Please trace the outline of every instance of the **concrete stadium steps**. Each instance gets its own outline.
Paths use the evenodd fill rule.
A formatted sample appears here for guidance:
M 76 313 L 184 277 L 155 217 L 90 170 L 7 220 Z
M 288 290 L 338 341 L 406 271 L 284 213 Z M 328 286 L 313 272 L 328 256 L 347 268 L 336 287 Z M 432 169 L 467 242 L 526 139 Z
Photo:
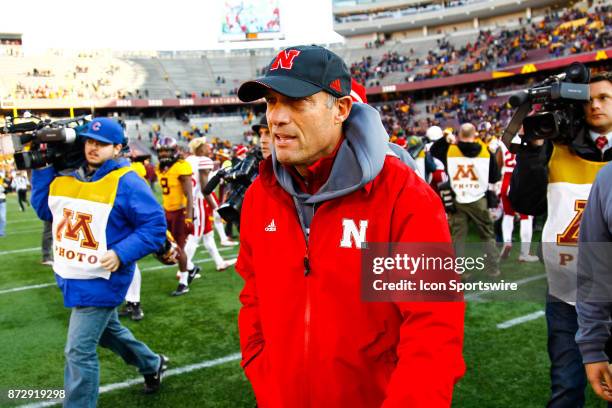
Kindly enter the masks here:
M 182 97 L 193 92 L 200 96 L 202 92 L 228 94 L 246 80 L 256 77 L 257 70 L 267 66 L 273 54 L 248 56 L 228 54 L 229 55 L 203 56 L 199 58 L 192 57 L 188 58 L 167 58 L 129 59 L 132 63 L 136 65 L 144 72 L 146 79 L 141 89 L 148 89 L 150 98 L 175 98 L 177 90 Z M 216 82 L 217 76 L 225 79 L 225 84 Z
M 214 79 L 214 74 L 211 70 L 206 58 L 191 58 L 189 59 L 160 59 L 159 61 L 164 70 L 170 77 L 175 88 L 185 97 L 185 93 L 195 93 L 199 96 L 204 91 L 213 91 L 216 87 Z
M 158 58 L 132 58 L 128 60 L 141 71 L 144 73 L 145 80 L 141 87 L 141 93 L 146 89 L 149 93 L 149 98 L 168 98 L 175 97 L 175 92 L 176 90 L 167 79 Z
M 228 140 L 234 144 L 243 143 L 244 138 L 243 133 L 251 128 L 251 125 L 244 125 L 242 116 L 223 116 L 219 117 L 197 117 L 191 118 L 189 122 L 180 121 L 175 119 L 147 119 L 143 120 L 137 119 L 125 119 L 126 131 L 130 142 L 139 140 L 145 145 L 150 146 L 149 141 L 149 133 L 155 127 L 159 125 L 161 136 L 170 136 L 176 138 L 182 146 L 186 146 L 187 141 L 181 137 L 178 136 L 178 132 L 191 131 L 193 126 L 198 126 L 202 131 L 202 126 L 206 123 L 210 124 L 210 130 L 207 136 L 209 138 L 216 137 L 223 140 Z

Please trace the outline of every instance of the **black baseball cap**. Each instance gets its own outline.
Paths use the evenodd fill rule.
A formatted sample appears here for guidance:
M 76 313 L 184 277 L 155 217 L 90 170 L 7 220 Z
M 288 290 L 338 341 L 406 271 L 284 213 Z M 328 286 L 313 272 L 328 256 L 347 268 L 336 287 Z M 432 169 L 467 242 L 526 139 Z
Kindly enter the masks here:
M 328 49 L 315 45 L 290 47 L 279 52 L 270 63 L 264 76 L 244 83 L 240 87 L 238 91 L 238 98 L 244 102 L 251 102 L 262 98 L 269 88 L 288 97 L 299 98 L 309 96 L 321 91 L 325 91 L 334 96 L 341 97 L 350 95 L 351 89 L 351 78 L 349 70 L 343 60 L 337 55 Z
M 256 133 L 258 134 L 260 129 L 263 128 L 264 128 L 268 129 L 269 127 L 267 121 L 266 115 L 264 114 L 258 123 L 252 126 L 252 130 Z

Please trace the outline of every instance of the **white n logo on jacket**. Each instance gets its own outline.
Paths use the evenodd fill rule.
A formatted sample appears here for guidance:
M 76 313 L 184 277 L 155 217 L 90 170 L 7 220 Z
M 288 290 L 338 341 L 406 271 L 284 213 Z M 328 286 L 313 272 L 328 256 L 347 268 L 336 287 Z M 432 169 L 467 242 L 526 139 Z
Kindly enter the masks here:
M 366 243 L 366 232 L 368 225 L 368 220 L 359 220 L 359 230 L 354 220 L 350 219 L 343 219 L 342 222 L 343 230 L 342 239 L 340 243 L 340 247 L 345 248 L 356 248 L 361 249 L 363 243 Z

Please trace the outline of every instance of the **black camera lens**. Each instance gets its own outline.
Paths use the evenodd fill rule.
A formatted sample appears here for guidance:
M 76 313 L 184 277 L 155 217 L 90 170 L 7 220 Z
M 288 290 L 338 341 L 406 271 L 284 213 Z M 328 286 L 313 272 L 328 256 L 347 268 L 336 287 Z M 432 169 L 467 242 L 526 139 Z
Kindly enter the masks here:
M 24 152 L 19 152 L 14 154 L 15 164 L 18 170 L 34 169 L 43 167 L 47 165 L 46 157 L 44 152 L 38 151 L 26 151 Z
M 555 138 L 558 134 L 559 124 L 558 119 L 553 112 L 546 112 L 527 117 L 523 122 L 525 137 L 527 140 L 546 139 Z

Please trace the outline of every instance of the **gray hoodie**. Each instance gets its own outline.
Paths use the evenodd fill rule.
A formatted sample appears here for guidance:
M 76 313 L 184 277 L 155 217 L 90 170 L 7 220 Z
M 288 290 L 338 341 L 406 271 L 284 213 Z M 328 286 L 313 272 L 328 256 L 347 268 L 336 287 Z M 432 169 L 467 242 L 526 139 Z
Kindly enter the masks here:
M 361 188 L 374 179 L 382 169 L 387 155 L 396 156 L 414 170 L 416 166 L 415 162 L 407 152 L 399 146 L 388 142 L 389 138 L 384 128 L 378 111 L 368 105 L 360 103 L 354 103 L 349 116 L 344 125 L 344 131 L 345 139 L 339 149 L 328 179 L 322 187 L 313 195 L 300 191 L 290 172 L 277 161 L 274 150 L 272 148 L 272 162 L 275 175 L 282 188 L 293 197 L 303 230 L 307 239 L 309 232 L 309 227 L 317 204 L 347 195 Z
M 612 320 L 612 163 L 609 163 L 599 171 L 591 190 L 588 200 L 580 225 L 578 265 L 578 297 L 576 306 L 578 317 L 579 329 L 576 335 L 576 340 L 585 363 L 608 361 L 612 356 L 607 355 L 604 351 L 611 334 Z

